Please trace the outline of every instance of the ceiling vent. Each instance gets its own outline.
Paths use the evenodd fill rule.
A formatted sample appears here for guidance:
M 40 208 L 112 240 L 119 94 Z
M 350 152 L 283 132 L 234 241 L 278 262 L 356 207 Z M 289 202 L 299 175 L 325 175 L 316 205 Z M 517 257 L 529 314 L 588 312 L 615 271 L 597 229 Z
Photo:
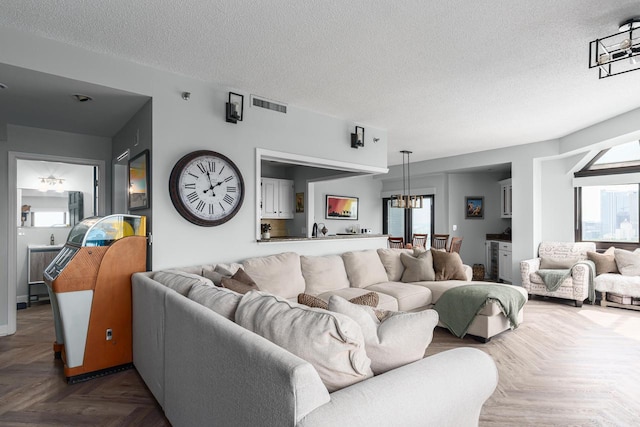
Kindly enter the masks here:
M 282 113 L 287 114 L 287 105 L 255 96 L 256 95 L 251 95 L 251 101 L 252 106 L 263 108 Z

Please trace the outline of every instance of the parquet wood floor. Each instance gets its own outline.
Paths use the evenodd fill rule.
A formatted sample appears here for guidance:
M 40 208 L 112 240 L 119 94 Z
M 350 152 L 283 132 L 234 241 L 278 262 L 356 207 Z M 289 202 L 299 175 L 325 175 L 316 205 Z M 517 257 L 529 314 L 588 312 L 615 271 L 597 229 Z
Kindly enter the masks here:
M 640 312 L 586 305 L 579 309 L 557 301 L 533 300 L 526 305 L 524 322 L 516 331 L 509 331 L 493 338 L 488 344 L 481 344 L 470 338 L 458 339 L 438 327 L 427 351 L 429 355 L 460 346 L 476 347 L 490 354 L 496 362 L 500 377 L 498 388 L 484 406 L 479 426 L 640 426 Z M 169 426 L 161 410 L 134 369 L 68 386 L 63 379 L 61 362 L 54 360 L 51 345 L 54 335 L 50 306 L 37 304 L 28 309 L 18 311 L 18 334 L 0 338 L 0 426 L 139 426 Z

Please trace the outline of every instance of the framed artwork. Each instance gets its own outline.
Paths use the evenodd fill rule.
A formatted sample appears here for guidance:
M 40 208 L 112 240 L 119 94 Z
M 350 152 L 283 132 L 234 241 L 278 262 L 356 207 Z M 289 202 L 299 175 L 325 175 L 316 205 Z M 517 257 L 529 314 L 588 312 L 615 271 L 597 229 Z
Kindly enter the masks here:
M 326 200 L 325 219 L 337 219 L 358 220 L 358 197 L 350 197 L 327 195 Z
M 296 213 L 304 213 L 304 194 L 305 193 L 301 192 L 300 193 L 296 193 Z
M 128 161 L 129 172 L 129 189 L 128 194 L 129 206 L 129 210 L 148 209 L 149 207 L 149 150 L 145 150 Z
M 468 196 L 465 199 L 465 219 L 483 219 L 484 215 L 484 197 Z

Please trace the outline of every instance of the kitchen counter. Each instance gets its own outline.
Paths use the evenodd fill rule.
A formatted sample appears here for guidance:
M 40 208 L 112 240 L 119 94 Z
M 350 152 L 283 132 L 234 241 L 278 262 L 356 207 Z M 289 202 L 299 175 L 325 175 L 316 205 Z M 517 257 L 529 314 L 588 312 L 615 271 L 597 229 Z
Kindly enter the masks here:
M 512 236 L 513 235 L 509 234 L 499 233 L 501 234 L 486 234 L 486 240 L 489 241 L 494 241 L 511 242 L 512 240 Z
M 272 237 L 269 239 L 264 239 L 256 240 L 260 243 L 277 243 L 297 241 L 320 241 L 335 240 L 356 239 L 379 238 L 383 237 L 387 237 L 387 235 L 379 234 L 368 234 L 354 233 L 350 234 L 344 233 L 346 234 L 329 235 L 325 236 L 313 237 L 303 237 L 299 236 L 297 237 L 293 236 L 289 237 Z

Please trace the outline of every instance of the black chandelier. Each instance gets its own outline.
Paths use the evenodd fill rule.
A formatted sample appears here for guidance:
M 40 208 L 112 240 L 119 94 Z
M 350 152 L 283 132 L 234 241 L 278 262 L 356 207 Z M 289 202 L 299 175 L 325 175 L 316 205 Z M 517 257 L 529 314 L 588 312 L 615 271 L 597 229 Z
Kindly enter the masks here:
M 412 209 L 417 208 L 419 209 L 423 207 L 423 196 L 412 196 L 410 188 L 410 154 L 413 152 L 406 150 L 402 150 L 403 158 L 403 194 L 391 195 L 391 207 L 396 208 Z
M 590 42 L 589 68 L 599 67 L 599 78 L 601 79 L 628 72 L 640 69 L 640 18 L 633 18 L 620 25 L 619 32 Z M 634 33 L 638 33 L 638 37 L 634 38 Z

